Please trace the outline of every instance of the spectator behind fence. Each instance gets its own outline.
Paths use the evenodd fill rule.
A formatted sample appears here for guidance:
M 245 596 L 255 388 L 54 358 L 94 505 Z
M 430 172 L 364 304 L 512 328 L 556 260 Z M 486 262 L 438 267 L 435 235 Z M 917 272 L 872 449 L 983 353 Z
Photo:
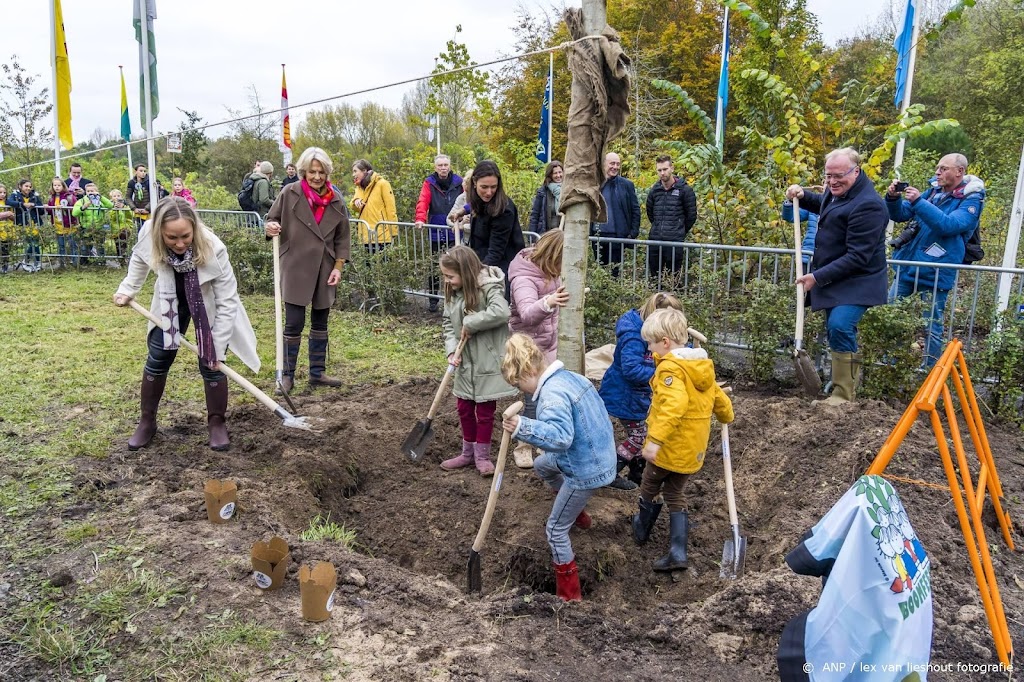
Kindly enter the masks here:
M 129 235 L 129 228 L 133 225 L 132 212 L 127 205 L 120 190 L 114 189 L 109 192 L 109 197 L 113 205 L 109 213 L 109 220 L 112 232 L 115 236 L 116 252 L 119 259 L 124 259 L 127 253 L 127 246 Z
M 528 230 L 540 235 L 551 229 L 557 229 L 560 225 L 560 214 L 558 210 L 560 201 L 561 185 L 564 174 L 563 164 L 557 160 L 553 160 L 547 166 L 543 183 L 538 189 L 533 200 L 529 217 Z
M 472 214 L 472 210 L 468 203 L 469 190 L 472 178 L 472 169 L 463 176 L 462 187 L 463 191 L 456 199 L 455 203 L 446 220 L 448 226 L 455 232 L 456 225 L 458 226 L 462 243 L 467 243 Z
M 6 205 L 12 208 L 15 214 L 14 222 L 25 242 L 24 259 L 20 265 L 27 272 L 38 272 L 41 268 L 41 255 L 39 239 L 39 228 L 43 220 L 42 199 L 33 187 L 32 181 L 28 179 L 21 179 L 18 184 L 18 189 L 11 193 L 6 200 Z
M 901 198 L 894 181 L 890 184 L 885 199 L 889 217 L 896 222 L 913 221 L 917 226 L 904 231 L 896 241 L 909 237 L 893 254 L 894 259 L 924 262 L 963 264 L 968 242 L 978 231 L 985 198 L 985 183 L 974 175 L 966 175 L 968 161 L 963 154 L 948 154 L 940 159 L 932 185 L 923 193 L 913 186 L 906 187 Z M 900 266 L 889 293 L 891 300 L 919 294 L 928 307 L 924 312 L 927 334 L 923 365 L 927 369 L 933 366 L 942 352 L 944 335 L 943 320 L 947 296 L 957 281 L 956 269 Z
M 254 182 L 252 192 L 253 201 L 256 206 L 256 210 L 261 214 L 266 214 L 274 204 L 274 198 L 271 183 L 273 177 L 274 169 L 273 165 L 267 161 L 262 161 L 259 166 L 259 170 L 252 173 L 251 176 Z
M 835 405 L 853 401 L 860 381 L 861 361 L 857 339 L 858 323 L 869 307 L 884 304 L 887 299 L 887 284 L 884 236 L 888 220 L 885 204 L 859 166 L 860 156 L 853 148 L 843 148 L 830 152 L 825 159 L 826 192 L 819 195 L 794 184 L 787 188 L 786 198 L 801 198 L 809 211 L 818 215 L 819 220 L 810 272 L 799 278 L 810 298 L 812 310 L 824 310 L 829 344 L 831 350 L 833 392 L 826 402 Z
M 197 208 L 197 203 L 190 190 L 185 187 L 184 184 L 183 179 L 179 177 L 175 177 L 172 181 L 172 192 L 173 196 L 179 197 L 183 198 L 192 208 Z
M 51 181 L 51 190 L 48 205 L 51 209 L 49 218 L 55 231 L 59 257 L 58 266 L 63 267 L 70 264 L 79 265 L 79 257 L 78 220 L 72 215 L 75 202 L 75 194 L 69 190 L 62 179 L 55 176 Z
M 801 207 L 799 213 L 799 219 L 801 223 L 807 222 L 807 228 L 801 243 L 801 250 L 802 254 L 801 258 L 805 271 L 810 264 L 811 254 L 813 254 L 818 222 L 818 215 L 809 211 L 805 208 Z M 793 202 L 787 198 L 783 204 L 781 215 L 782 220 L 787 223 L 787 227 L 791 227 L 793 219 Z
M 68 178 L 64 180 L 67 189 L 74 193 L 76 201 L 81 199 L 85 194 L 85 186 L 93 181 L 83 177 L 82 167 L 79 163 L 75 162 L 70 165 Z
M 282 189 L 289 184 L 296 182 L 299 180 L 296 167 L 294 163 L 288 163 L 285 167 L 286 177 L 282 180 L 281 187 Z
M 452 245 L 453 234 L 445 228 L 448 215 L 454 207 L 462 186 L 462 178 L 451 172 L 451 161 L 447 155 L 437 155 L 434 160 L 435 171 L 424 180 L 416 207 L 415 218 L 416 228 L 422 228 L 426 223 L 431 226 L 429 236 L 432 253 L 436 254 Z M 438 293 L 439 283 L 437 272 L 432 267 L 428 280 L 428 293 L 435 295 Z M 438 299 L 430 298 L 429 308 L 432 313 L 438 310 Z
M 621 163 L 619 155 L 615 153 L 608 153 L 604 160 L 605 181 L 602 185 L 601 191 L 607 208 L 607 222 L 592 224 L 591 233 L 604 237 L 626 239 L 636 239 L 639 234 L 641 214 L 634 184 L 620 175 Z M 618 276 L 623 256 L 622 243 L 614 243 L 598 242 L 595 246 L 595 255 L 601 265 L 610 265 L 612 276 Z
M 134 177 L 128 181 L 126 195 L 129 207 L 133 210 L 136 230 L 140 230 L 144 222 L 149 219 L 151 202 L 149 180 L 145 164 L 138 163 L 135 167 Z M 167 192 L 163 188 L 159 181 L 156 181 L 158 200 L 167 196 Z
M 394 224 L 378 224 L 382 222 L 397 223 L 397 213 L 394 192 L 389 182 L 373 169 L 369 161 L 364 159 L 359 159 L 352 165 L 352 175 L 354 186 L 354 195 L 349 203 L 353 216 L 363 221 L 357 224 L 359 243 L 364 245 L 368 253 L 373 253 L 391 244 L 397 235 L 398 227 Z
M 282 189 L 267 215 L 265 233 L 268 238 L 280 235 L 282 293 L 285 305 L 283 390 L 287 393 L 292 389 L 302 333 L 306 320 L 306 307 L 311 306 L 309 339 L 309 382 L 311 386 L 341 386 L 341 381 L 325 373 L 328 344 L 328 316 L 334 301 L 343 266 L 350 258 L 349 217 L 340 193 L 333 189 L 329 177 L 334 167 L 330 158 L 321 148 L 309 147 L 300 156 L 296 164 L 301 181 L 287 185 Z
M 685 180 L 674 175 L 674 166 L 670 156 L 663 155 L 656 158 L 656 171 L 660 180 L 649 191 L 646 202 L 646 214 L 651 223 L 649 240 L 683 243 L 698 218 L 695 193 Z M 663 268 L 674 273 L 678 272 L 686 260 L 683 248 L 652 246 L 648 248 L 648 270 L 650 276 L 656 277 Z
M 512 260 L 525 246 L 517 208 L 511 198 L 505 193 L 499 169 L 493 161 L 486 160 L 477 164 L 473 171 L 469 199 L 473 214 L 470 233 L 470 246 L 477 254 L 484 265 L 493 265 L 501 268 L 507 279 L 509 266 Z M 506 296 L 508 290 L 506 282 Z
M 17 231 L 14 220 L 15 212 L 6 205 L 8 191 L 5 185 L 0 184 L 0 274 L 5 274 L 9 271 L 11 255 L 17 236 Z
M 110 210 L 114 205 L 111 200 L 101 195 L 96 184 L 91 182 L 84 186 L 85 195 L 75 203 L 72 213 L 75 218 L 79 220 L 79 237 L 82 255 L 93 254 L 102 260 L 105 256 L 105 242 L 111 231 L 110 220 Z

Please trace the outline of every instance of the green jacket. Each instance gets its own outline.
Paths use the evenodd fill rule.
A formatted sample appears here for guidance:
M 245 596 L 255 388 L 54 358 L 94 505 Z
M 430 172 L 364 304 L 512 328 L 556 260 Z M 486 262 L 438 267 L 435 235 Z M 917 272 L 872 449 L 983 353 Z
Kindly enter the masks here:
M 270 210 L 274 202 L 270 180 L 266 175 L 255 171 L 251 176 L 254 182 L 254 186 L 252 192 L 252 198 L 257 207 L 259 213 L 264 214 Z
M 100 206 L 93 206 L 90 198 L 86 196 L 76 202 L 72 210 L 72 215 L 79 219 L 81 229 L 101 229 L 109 225 L 108 212 L 113 206 L 113 202 L 105 196 L 99 195 Z
M 445 302 L 442 321 L 447 356 L 455 352 L 464 326 L 472 335 L 463 350 L 460 365 L 455 372 L 453 380 L 453 392 L 456 397 L 477 402 L 483 402 L 516 395 L 519 391 L 505 382 L 500 369 L 505 344 L 509 336 L 508 325 L 510 310 L 505 296 L 504 275 L 501 269 L 495 266 L 484 266 L 480 274 L 480 284 L 483 295 L 481 310 L 467 313 L 464 309 L 464 296 L 461 290 L 455 292 L 452 298 Z
M 113 230 L 119 232 L 134 226 L 134 215 L 129 206 L 125 203 L 121 209 L 113 208 L 109 211 L 109 222 Z

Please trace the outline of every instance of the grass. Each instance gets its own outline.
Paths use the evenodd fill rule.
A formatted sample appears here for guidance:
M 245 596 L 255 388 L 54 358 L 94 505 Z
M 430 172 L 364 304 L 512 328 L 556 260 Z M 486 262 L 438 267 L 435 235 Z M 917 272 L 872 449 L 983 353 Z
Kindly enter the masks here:
M 346 529 L 344 525 L 330 521 L 330 515 L 325 516 L 319 515 L 311 520 L 308 528 L 300 533 L 300 538 L 304 541 L 318 541 L 329 540 L 337 542 L 347 549 L 354 549 L 356 535 L 354 531 Z
M 152 550 L 118 523 L 124 510 L 102 508 L 85 520 L 40 532 L 37 521 L 59 516 L 62 509 L 97 496 L 94 488 L 73 483 L 81 459 L 105 460 L 113 442 L 126 438 L 138 417 L 138 381 L 145 358 L 145 322 L 137 313 L 113 306 L 111 299 L 124 271 L 71 272 L 0 276 L 0 329 L 5 333 L 0 352 L 0 514 L 5 531 L 0 537 L 0 566 L 19 565 L 73 552 L 96 568 L 68 594 L 40 579 L 36 585 L 21 584 L 18 605 L 0 613 L 0 640 L 17 644 L 11 660 L 0 665 L 0 670 L 15 670 L 32 659 L 51 669 L 54 679 L 249 679 L 260 666 L 305 656 L 310 645 L 292 642 L 270 654 L 283 633 L 225 611 L 196 629 L 177 617 L 195 608 L 195 593 L 147 562 Z M 408 376 L 439 375 L 445 366 L 439 325 L 408 323 L 396 318 L 351 312 L 330 315 L 331 349 L 328 371 L 351 385 L 383 382 Z M 257 334 L 263 367 L 256 376 L 232 356 L 228 363 L 268 392 L 272 384 L 275 351 L 272 296 L 245 296 L 244 303 Z M 205 401 L 194 358 L 185 353 L 172 368 L 164 398 L 164 409 L 203 412 Z M 327 518 L 317 518 L 303 534 L 303 539 L 330 540 L 352 546 L 355 534 Z M 240 389 L 231 390 L 231 404 L 255 401 Z M 152 294 L 152 278 L 138 298 L 147 304 Z

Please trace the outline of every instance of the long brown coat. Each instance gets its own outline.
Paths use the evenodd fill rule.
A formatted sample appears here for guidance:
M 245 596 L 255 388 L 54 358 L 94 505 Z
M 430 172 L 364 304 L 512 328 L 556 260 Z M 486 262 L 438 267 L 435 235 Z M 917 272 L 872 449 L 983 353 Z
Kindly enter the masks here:
M 294 182 L 282 189 L 267 215 L 267 221 L 275 221 L 281 224 L 280 243 L 282 287 L 283 300 L 287 303 L 320 309 L 332 307 L 335 299 L 336 287 L 325 284 L 331 272 L 342 261 L 349 261 L 350 249 L 349 216 L 343 201 L 336 191 L 318 226 L 302 190 L 300 182 Z

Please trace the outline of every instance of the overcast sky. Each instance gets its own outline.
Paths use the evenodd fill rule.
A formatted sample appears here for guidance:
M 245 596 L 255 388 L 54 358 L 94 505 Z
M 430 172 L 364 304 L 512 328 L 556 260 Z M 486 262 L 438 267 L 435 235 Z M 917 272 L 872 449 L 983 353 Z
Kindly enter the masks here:
M 291 105 L 321 99 L 430 73 L 436 56 L 455 34 L 455 24 L 462 24 L 461 38 L 475 61 L 484 62 L 513 52 L 515 8 L 521 5 L 536 11 L 551 7 L 551 0 L 482 3 L 478 0 L 333 2 L 321 0 L 248 0 L 242 3 L 211 0 L 157 0 L 156 38 L 162 111 L 155 125 L 160 132 L 176 128 L 182 118 L 177 107 L 198 111 L 207 123 L 228 118 L 227 108 L 247 110 L 247 87 L 254 83 L 266 107 L 277 108 L 280 91 L 280 63 L 286 62 Z M 131 22 L 131 0 L 63 0 L 63 11 L 73 81 L 72 104 L 74 141 L 87 141 L 98 127 L 115 134 L 119 129 L 120 89 L 117 65 L 124 65 L 133 132 L 138 132 L 138 53 Z M 17 54 L 22 66 L 47 86 L 52 82 L 48 22 L 50 0 L 21 0 L 22 17 L 34 17 L 31 30 L 18 19 L 19 29 L 0 32 L 0 60 Z M 828 43 L 853 35 L 876 20 L 889 0 L 861 0 L 851 3 L 828 0 L 808 0 L 809 9 L 819 15 L 821 32 Z M 369 98 L 395 108 L 410 86 L 401 86 L 346 100 L 357 104 Z M 225 133 L 224 127 L 208 130 L 213 137 Z M 301 120 L 301 110 L 294 110 L 293 120 Z M 579 6 L 581 0 L 569 0 L 569 4 Z

